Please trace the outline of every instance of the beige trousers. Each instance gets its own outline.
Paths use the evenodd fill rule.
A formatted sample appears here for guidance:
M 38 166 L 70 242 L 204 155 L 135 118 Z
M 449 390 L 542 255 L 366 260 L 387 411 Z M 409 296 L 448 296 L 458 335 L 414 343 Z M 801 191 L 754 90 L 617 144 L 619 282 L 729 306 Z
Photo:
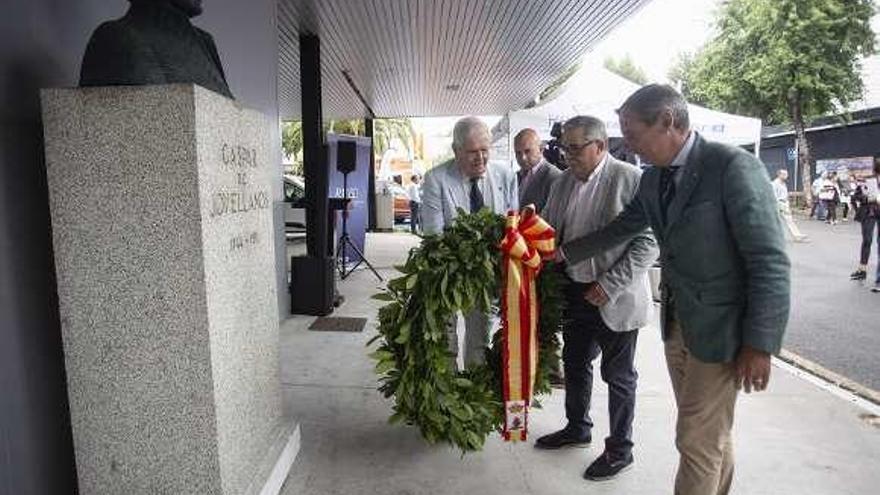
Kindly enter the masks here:
M 783 224 L 788 231 L 792 239 L 796 241 L 802 240 L 805 236 L 798 227 L 795 222 L 789 205 L 787 204 L 779 203 L 779 214 Z
M 733 476 L 734 462 L 731 432 L 734 419 L 734 411 L 737 394 L 735 368 L 734 363 L 705 363 L 692 356 L 684 345 L 678 322 L 673 321 L 665 345 L 666 358 L 678 410 L 676 429 L 676 446 L 680 456 L 675 482 L 675 495 L 725 495 L 729 493 Z

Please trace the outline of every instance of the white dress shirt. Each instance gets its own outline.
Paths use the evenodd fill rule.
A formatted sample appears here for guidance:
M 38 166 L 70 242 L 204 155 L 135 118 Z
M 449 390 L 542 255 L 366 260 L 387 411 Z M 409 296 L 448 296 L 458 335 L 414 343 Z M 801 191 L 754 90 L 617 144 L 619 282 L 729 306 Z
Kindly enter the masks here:
M 772 181 L 773 189 L 775 197 L 778 203 L 788 205 L 789 201 L 787 185 L 778 178 Z
M 676 188 L 680 185 L 687 163 L 688 158 L 693 148 L 697 135 L 696 131 L 691 130 L 687 139 L 679 152 L 672 161 L 669 166 L 672 167 L 679 167 L 674 173 L 673 178 Z
M 542 159 L 539 163 L 529 169 L 526 173 L 519 187 L 519 191 L 521 196 L 530 181 L 545 164 L 545 161 Z
M 421 203 L 421 190 L 420 185 L 415 183 L 411 183 L 407 189 L 407 193 L 409 197 L 409 200 L 417 203 Z
M 605 166 L 608 160 L 607 153 L 586 181 L 578 181 L 569 198 L 563 225 L 563 243 L 567 241 L 582 237 L 602 227 L 600 213 L 597 202 L 596 193 L 604 179 Z M 571 280 L 581 283 L 587 283 L 596 281 L 598 274 L 593 259 L 589 258 L 577 264 L 567 264 L 566 271 Z

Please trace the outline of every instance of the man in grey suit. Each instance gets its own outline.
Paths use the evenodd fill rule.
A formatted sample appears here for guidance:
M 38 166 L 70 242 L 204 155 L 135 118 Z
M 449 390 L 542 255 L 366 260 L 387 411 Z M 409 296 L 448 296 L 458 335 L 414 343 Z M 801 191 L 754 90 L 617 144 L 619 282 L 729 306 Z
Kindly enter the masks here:
M 475 117 L 465 117 L 457 122 L 454 127 L 452 148 L 454 153 L 454 159 L 437 166 L 426 173 L 422 191 L 422 228 L 426 235 L 441 233 L 446 225 L 450 225 L 458 213 L 457 208 L 474 213 L 486 207 L 497 214 L 505 214 L 509 209 L 518 209 L 517 186 L 514 173 L 507 168 L 489 163 L 490 133 L 485 123 Z M 488 343 L 490 324 L 489 315 L 475 310 L 465 316 L 465 339 L 464 362 L 466 366 L 484 362 L 484 350 Z M 447 337 L 451 352 L 458 356 L 458 340 L 455 320 L 448 327 Z
M 592 423 L 589 413 L 593 378 L 592 361 L 601 353 L 601 377 L 609 386 L 610 435 L 606 438 L 604 451 L 585 471 L 584 478 L 595 480 L 610 479 L 632 465 L 632 423 L 634 416 L 637 375 L 634 364 L 638 330 L 649 322 L 652 306 L 647 272 L 658 257 L 657 244 L 646 226 L 630 240 L 590 259 L 567 264 L 565 272 L 569 280 L 566 290 L 567 305 L 565 314 L 563 359 L 565 375 L 565 404 L 567 424 L 563 430 L 538 438 L 537 448 L 555 449 L 567 446 L 584 446 L 590 443 Z M 606 128 L 601 120 L 587 116 L 577 116 L 563 125 L 562 146 L 569 167 L 554 184 L 542 216 L 556 228 L 558 244 L 578 238 L 601 228 L 612 221 L 635 196 L 641 174 L 637 167 L 613 158 L 608 152 Z
M 669 86 L 652 84 L 641 88 L 628 98 L 619 111 L 622 134 L 630 147 L 652 166 L 644 172 L 635 198 L 614 221 L 597 231 L 562 245 L 560 255 L 571 263 L 579 263 L 629 241 L 650 225 L 660 246 L 665 315 L 661 316 L 666 358 L 677 406 L 676 446 L 681 456 L 675 481 L 675 495 L 712 495 L 729 493 L 733 476 L 733 453 L 731 432 L 738 389 L 762 391 L 767 388 L 772 354 L 779 351 L 790 311 L 790 267 L 776 204 L 765 167 L 757 158 L 741 149 L 705 140 L 690 128 L 687 105 L 682 96 Z
M 537 132 L 532 129 L 526 128 L 517 133 L 514 139 L 514 148 L 516 160 L 520 168 L 516 175 L 519 189 L 519 203 L 522 207 L 533 203 L 537 212 L 541 212 L 544 208 L 553 182 L 563 173 L 556 166 L 546 161 L 543 156 L 543 147 L 542 142 Z

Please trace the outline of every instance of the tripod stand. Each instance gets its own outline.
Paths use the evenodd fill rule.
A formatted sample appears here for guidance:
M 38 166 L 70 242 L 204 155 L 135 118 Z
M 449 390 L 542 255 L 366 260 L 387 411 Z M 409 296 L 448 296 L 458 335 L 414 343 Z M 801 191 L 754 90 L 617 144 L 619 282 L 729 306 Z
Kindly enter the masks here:
M 372 272 L 380 281 L 385 281 L 366 258 L 362 251 L 352 242 L 347 230 L 348 208 L 350 201 L 348 194 L 347 182 L 348 172 L 343 172 L 343 200 L 344 206 L 342 210 L 342 233 L 337 244 L 336 257 L 337 267 L 341 279 L 346 279 L 361 263 L 365 263 Z M 347 248 L 351 248 L 359 257 L 358 261 L 349 269 L 347 266 Z

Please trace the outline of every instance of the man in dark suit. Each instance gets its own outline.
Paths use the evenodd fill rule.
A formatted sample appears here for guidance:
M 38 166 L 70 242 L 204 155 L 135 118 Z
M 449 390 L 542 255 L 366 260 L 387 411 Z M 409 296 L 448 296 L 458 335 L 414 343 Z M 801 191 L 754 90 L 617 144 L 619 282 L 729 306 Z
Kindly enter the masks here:
M 514 148 L 516 160 L 519 165 L 520 169 L 517 173 L 517 178 L 519 190 L 519 205 L 526 206 L 530 204 L 535 205 L 535 211 L 541 212 L 545 205 L 552 185 L 562 172 L 554 165 L 544 160 L 542 141 L 535 130 L 527 128 L 520 131 L 514 138 Z
M 686 102 L 672 87 L 661 85 L 647 85 L 630 96 L 619 111 L 622 134 L 632 149 L 653 166 L 644 172 L 635 198 L 614 221 L 597 231 L 562 245 L 560 257 L 574 264 L 628 241 L 650 225 L 660 246 L 664 305 L 661 318 L 667 362 L 678 409 L 675 443 L 681 455 L 675 483 L 675 495 L 728 494 L 733 474 L 732 426 L 738 389 L 765 391 L 770 375 L 771 355 L 779 351 L 790 311 L 790 267 L 775 201 L 765 167 L 757 158 L 741 149 L 707 141 L 690 129 Z

